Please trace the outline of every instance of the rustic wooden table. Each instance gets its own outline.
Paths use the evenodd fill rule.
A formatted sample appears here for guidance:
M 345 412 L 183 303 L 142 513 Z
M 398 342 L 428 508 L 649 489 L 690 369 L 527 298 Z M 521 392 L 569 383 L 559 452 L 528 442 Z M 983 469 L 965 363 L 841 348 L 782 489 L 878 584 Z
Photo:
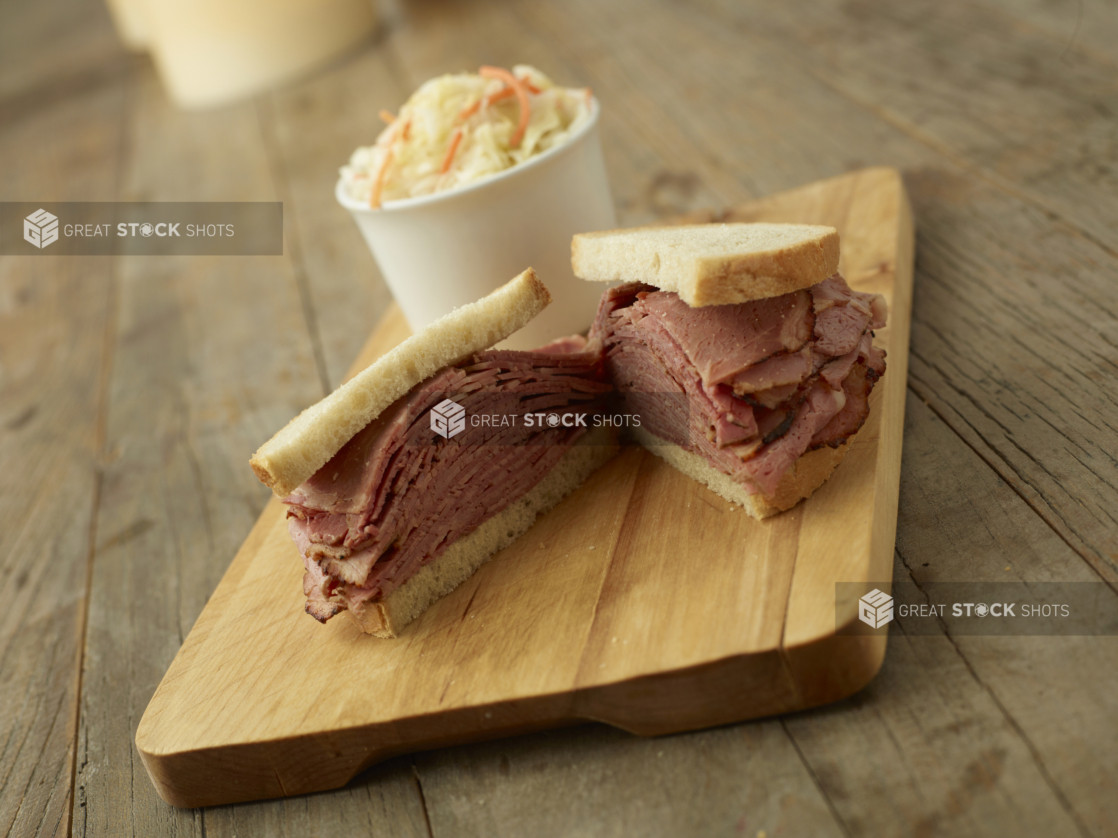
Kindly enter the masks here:
M 818 711 L 650 741 L 597 725 L 393 759 L 334 793 L 206 810 L 175 810 L 157 798 L 132 744 L 137 723 L 154 689 L 268 495 L 245 465 L 250 452 L 294 413 L 335 386 L 389 300 L 364 242 L 331 193 L 338 165 L 378 131 L 377 109 L 396 106 L 421 81 L 441 71 L 531 61 L 566 83 L 591 85 L 603 104 L 603 145 L 622 224 L 636 224 L 698 208 L 732 204 L 866 165 L 891 164 L 903 170 L 917 220 L 916 290 L 894 586 L 903 592 L 948 579 L 1101 580 L 1118 589 L 1118 14 L 1113 0 L 1010 0 L 806 3 L 401 0 L 387 6 L 376 41 L 306 80 L 242 104 L 187 115 L 168 105 L 149 61 L 124 54 L 96 0 L 0 5 L 0 197 L 4 200 L 283 200 L 286 228 L 285 257 L 4 257 L 0 263 L 0 835 L 146 835 L 991 835 L 1118 835 L 1118 641 L 1113 637 L 914 636 L 895 620 L 884 670 L 863 693 Z

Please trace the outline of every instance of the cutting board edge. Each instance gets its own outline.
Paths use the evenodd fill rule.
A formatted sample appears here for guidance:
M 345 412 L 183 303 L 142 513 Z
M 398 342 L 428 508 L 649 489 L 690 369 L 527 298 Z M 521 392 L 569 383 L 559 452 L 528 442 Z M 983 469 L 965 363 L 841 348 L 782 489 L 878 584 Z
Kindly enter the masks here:
M 876 674 L 884 658 L 885 636 L 829 637 L 798 647 L 735 655 L 667 672 L 648 674 L 575 689 L 401 717 L 366 725 L 304 732 L 294 736 L 160 752 L 150 741 L 150 731 L 137 730 L 136 743 L 141 759 L 161 799 L 179 808 L 219 805 L 326 791 L 343 787 L 368 768 L 398 755 L 597 722 L 645 737 L 678 734 L 808 709 L 847 697 L 861 690 Z M 243 784 L 232 778 L 223 788 L 225 795 L 197 794 L 175 778 L 191 777 L 197 765 L 244 760 L 255 765 L 297 742 L 320 746 L 324 737 L 368 741 L 371 733 L 395 732 L 394 740 L 369 753 L 334 754 L 332 769 L 312 773 L 326 782 L 284 782 L 280 768 L 274 765 L 272 778 L 253 771 Z M 685 698 L 674 704 L 664 688 L 673 685 L 692 694 L 713 695 L 728 684 L 757 679 L 758 663 L 766 659 L 782 685 L 769 703 L 758 704 L 756 694 L 749 694 L 747 703 L 736 707 L 720 699 L 699 710 Z M 420 740 L 405 733 L 408 726 L 429 727 L 436 720 L 444 733 Z M 826 691 L 813 686 L 819 661 L 826 661 L 830 675 Z M 518 717 L 529 713 L 535 718 L 506 723 L 500 719 L 509 709 Z M 478 725 L 488 714 L 497 720 L 492 726 Z

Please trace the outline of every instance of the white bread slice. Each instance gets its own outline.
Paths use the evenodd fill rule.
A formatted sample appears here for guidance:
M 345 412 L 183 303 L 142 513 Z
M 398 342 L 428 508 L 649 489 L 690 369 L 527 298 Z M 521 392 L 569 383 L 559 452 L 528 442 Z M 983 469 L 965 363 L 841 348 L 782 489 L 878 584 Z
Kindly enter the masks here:
M 780 295 L 812 286 L 837 272 L 839 261 L 839 235 L 834 228 L 812 225 L 757 223 L 697 224 L 665 227 L 651 227 L 578 234 L 572 239 L 572 267 L 577 277 L 593 281 L 639 281 L 675 293 L 692 307 L 737 303 Z
M 420 569 L 414 576 L 382 600 L 368 603 L 362 609 L 345 612 L 363 631 L 384 638 L 396 637 L 401 629 L 426 610 L 434 601 L 451 592 L 498 552 L 511 544 L 530 528 L 538 516 L 548 511 L 576 489 L 594 472 L 619 451 L 615 430 L 601 426 L 590 431 L 579 444 L 573 446 L 535 487 L 504 510 L 483 523 L 470 534 L 459 539 L 434 561 Z
M 642 428 L 632 428 L 631 432 L 640 444 L 692 479 L 702 483 L 724 498 L 744 508 L 753 518 L 760 520 L 789 509 L 810 496 L 824 483 L 846 455 L 853 437 L 837 448 L 827 446 L 807 452 L 799 458 L 782 478 L 772 496 L 749 493 L 730 477 L 717 469 L 701 456 L 664 441 Z
M 480 300 L 456 309 L 409 338 L 325 398 L 305 410 L 256 451 L 250 462 L 255 474 L 282 499 L 307 480 L 362 429 L 392 403 L 439 370 L 496 344 L 527 324 L 551 302 L 550 294 L 531 268 Z

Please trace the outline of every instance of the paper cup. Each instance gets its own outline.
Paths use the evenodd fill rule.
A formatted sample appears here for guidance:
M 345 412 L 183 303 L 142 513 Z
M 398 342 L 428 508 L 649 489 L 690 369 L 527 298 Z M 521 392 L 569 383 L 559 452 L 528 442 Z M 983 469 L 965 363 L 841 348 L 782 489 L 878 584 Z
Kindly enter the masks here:
M 143 0 L 143 20 L 155 63 L 167 91 L 176 104 L 184 108 L 206 108 L 246 97 L 295 78 L 351 49 L 369 37 L 375 28 L 378 13 L 369 0 L 176 0 Z M 129 0 L 135 8 L 139 0 Z
M 118 35 L 126 47 L 134 51 L 146 51 L 150 45 L 150 25 L 147 12 L 147 0 L 105 0 Z
M 531 266 L 551 292 L 553 302 L 529 324 L 500 345 L 506 348 L 537 349 L 555 338 L 582 332 L 590 326 L 605 285 L 576 279 L 571 268 L 571 241 L 573 234 L 617 227 L 598 134 L 599 105 L 592 99 L 590 119 L 564 143 L 488 179 L 450 191 L 387 203 L 375 210 L 348 196 L 340 179 L 336 187 L 336 199 L 352 214 L 393 294 L 414 332 L 456 308 L 479 299 Z

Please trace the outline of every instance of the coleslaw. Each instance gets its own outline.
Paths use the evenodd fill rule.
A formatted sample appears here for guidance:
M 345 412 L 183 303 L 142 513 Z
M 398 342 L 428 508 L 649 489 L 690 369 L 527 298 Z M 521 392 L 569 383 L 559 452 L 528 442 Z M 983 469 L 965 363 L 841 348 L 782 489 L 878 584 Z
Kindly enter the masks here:
M 504 171 L 566 141 L 591 115 L 591 90 L 556 87 L 548 77 L 530 65 L 516 65 L 511 70 L 483 65 L 477 74 L 466 73 L 445 75 L 423 83 L 396 115 L 381 110 L 381 117 L 388 123 L 373 146 L 358 148 L 340 171 L 346 195 L 375 209 L 384 203 L 458 188 Z

